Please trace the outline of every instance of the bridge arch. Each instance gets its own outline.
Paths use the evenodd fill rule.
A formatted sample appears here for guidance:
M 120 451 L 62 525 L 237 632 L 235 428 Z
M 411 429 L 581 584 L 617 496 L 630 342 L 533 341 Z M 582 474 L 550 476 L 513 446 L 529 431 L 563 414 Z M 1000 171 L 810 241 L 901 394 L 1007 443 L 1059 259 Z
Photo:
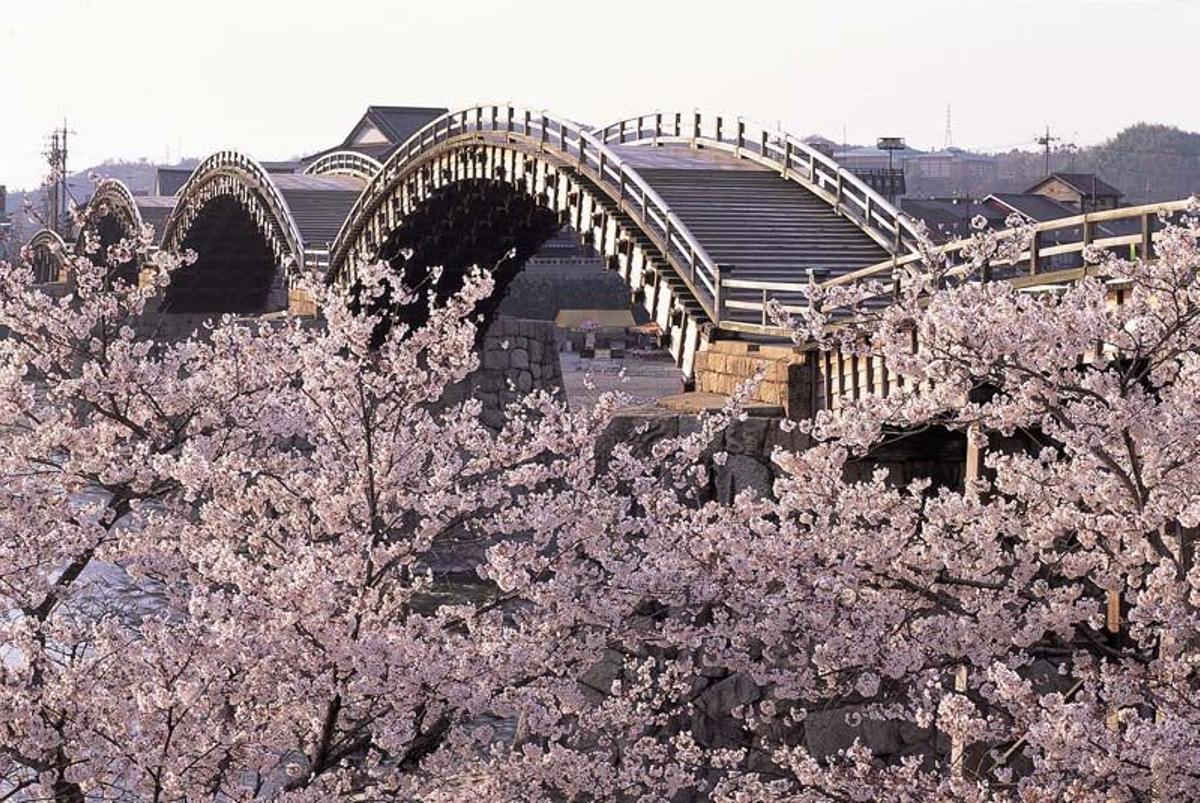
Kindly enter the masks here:
M 84 210 L 83 223 L 76 241 L 76 254 L 86 254 L 96 265 L 110 267 L 109 277 L 119 279 L 131 284 L 137 283 L 138 266 L 133 258 L 114 265 L 109 265 L 108 249 L 123 240 L 139 236 L 144 226 L 144 222 L 135 198 L 126 184 L 117 179 L 107 178 L 100 181 Z M 89 254 L 85 249 L 89 235 L 98 248 Z
M 45 228 L 36 232 L 25 247 L 25 253 L 33 268 L 35 282 L 39 284 L 52 284 L 66 281 L 69 267 L 69 254 L 68 247 L 62 237 L 55 231 Z
M 382 164 L 377 160 L 365 154 L 350 150 L 337 150 L 321 155 L 305 168 L 304 174 L 317 176 L 336 175 L 347 176 L 369 182 L 382 169 Z
M 581 126 L 544 112 L 491 104 L 445 114 L 415 134 L 388 159 L 354 204 L 330 251 L 331 274 L 346 285 L 353 282 L 353 266 L 357 260 L 383 258 L 395 264 L 398 251 L 424 244 L 413 229 L 431 206 L 459 204 L 462 224 L 469 224 L 470 213 L 482 216 L 475 223 L 493 234 L 499 247 L 517 241 L 518 259 L 499 261 L 497 299 L 524 259 L 541 242 L 532 242 L 540 230 L 546 239 L 558 226 L 570 226 L 630 285 L 635 303 L 641 303 L 670 338 L 672 355 L 689 376 L 695 353 L 712 332 L 720 290 L 719 267 L 653 188 L 617 154 Z M 530 223 L 526 230 L 514 225 L 514 218 Z M 548 214 L 554 225 L 545 226 Z
M 220 151 L 204 159 L 177 193 L 178 201 L 164 224 L 161 245 L 166 250 L 193 249 L 198 255 L 197 262 L 176 272 L 162 302 L 162 311 L 205 313 L 232 312 L 263 312 L 286 308 L 288 269 L 304 265 L 303 239 L 287 202 L 270 174 L 253 159 L 236 151 Z

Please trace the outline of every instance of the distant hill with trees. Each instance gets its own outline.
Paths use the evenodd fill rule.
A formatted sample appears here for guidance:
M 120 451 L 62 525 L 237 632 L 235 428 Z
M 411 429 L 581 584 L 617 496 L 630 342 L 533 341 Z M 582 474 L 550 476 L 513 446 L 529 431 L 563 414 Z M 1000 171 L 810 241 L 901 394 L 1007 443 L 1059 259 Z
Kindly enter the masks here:
M 109 178 L 117 179 L 125 183 L 135 195 L 148 195 L 154 192 L 158 167 L 194 167 L 199 163 L 199 159 L 189 158 L 170 165 L 155 163 L 144 159 L 135 161 L 111 160 L 73 172 L 67 177 L 71 196 L 78 204 L 83 204 L 90 198 L 93 191 L 93 184 L 88 175 L 93 173 Z M 23 203 L 27 197 L 36 209 L 41 211 L 45 202 L 45 190 L 39 189 L 20 191 L 10 189 L 5 207 L 13 219 L 14 237 L 22 243 L 42 226 L 38 221 L 32 220 L 23 212 Z
M 1164 124 L 1138 123 L 1124 129 L 1109 139 L 1094 146 L 1082 147 L 1063 145 L 1051 151 L 1050 171 L 1097 174 L 1123 192 L 1123 203 L 1135 204 L 1178 199 L 1200 192 L 1200 134 Z M 959 191 L 979 198 L 991 192 L 1021 192 L 1045 175 L 1045 157 L 1043 151 L 1015 150 L 993 155 L 996 163 L 996 174 L 993 180 L 969 180 Z M 908 194 L 916 197 L 937 194 L 935 188 L 922 186 L 921 179 L 909 175 Z

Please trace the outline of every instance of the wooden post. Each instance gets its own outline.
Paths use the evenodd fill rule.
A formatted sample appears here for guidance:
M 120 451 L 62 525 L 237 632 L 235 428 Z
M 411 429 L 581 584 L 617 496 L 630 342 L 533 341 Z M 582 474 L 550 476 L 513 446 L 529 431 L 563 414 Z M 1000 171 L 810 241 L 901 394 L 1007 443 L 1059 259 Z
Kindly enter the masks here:
M 1147 213 L 1141 214 L 1141 256 L 1143 260 L 1149 260 L 1152 256 L 1152 217 Z
M 722 304 L 722 282 L 721 265 L 717 263 L 714 285 L 714 311 L 715 323 L 719 326 L 721 320 Z
M 1041 232 L 1035 229 L 1033 233 L 1032 240 L 1030 246 L 1030 252 L 1029 271 L 1030 275 L 1037 275 L 1039 266 L 1039 256 L 1038 252 L 1040 247 L 1040 238 Z

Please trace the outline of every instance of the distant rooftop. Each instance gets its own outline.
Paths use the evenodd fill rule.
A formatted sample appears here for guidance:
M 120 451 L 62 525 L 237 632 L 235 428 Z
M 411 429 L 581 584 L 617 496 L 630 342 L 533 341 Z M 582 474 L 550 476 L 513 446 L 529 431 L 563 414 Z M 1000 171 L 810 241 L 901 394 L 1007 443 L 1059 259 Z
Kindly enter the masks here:
M 1119 190 L 1093 173 L 1073 173 L 1055 172 L 1040 180 L 1027 190 L 1027 192 L 1034 192 L 1048 181 L 1056 179 L 1066 184 L 1084 196 L 1110 196 L 1119 198 L 1122 194 Z
M 351 130 L 342 143 L 305 158 L 302 162 L 310 162 L 325 154 L 339 150 L 352 150 L 384 162 L 402 144 L 414 134 L 429 123 L 448 112 L 447 108 L 435 107 L 393 106 L 372 105 L 368 107 L 358 122 Z
M 993 199 L 1009 210 L 1017 212 L 1033 222 L 1042 222 L 1059 219 L 1076 215 L 1077 211 L 1046 196 L 1027 193 L 992 193 L 985 201 Z

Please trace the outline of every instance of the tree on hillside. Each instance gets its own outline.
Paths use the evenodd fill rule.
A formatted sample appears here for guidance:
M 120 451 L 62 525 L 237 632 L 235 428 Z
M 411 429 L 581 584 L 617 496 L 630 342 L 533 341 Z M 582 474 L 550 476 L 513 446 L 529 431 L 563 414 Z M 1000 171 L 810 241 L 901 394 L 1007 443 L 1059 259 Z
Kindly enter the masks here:
M 575 413 L 545 393 L 525 399 L 497 432 L 480 425 L 474 401 L 452 403 L 445 391 L 473 369 L 474 307 L 491 283 L 479 272 L 417 331 L 357 313 L 333 290 L 309 281 L 325 315 L 322 326 L 221 321 L 196 340 L 161 344 L 136 336 L 137 313 L 154 291 L 110 283 L 86 256 L 75 263 L 79 292 L 61 301 L 39 294 L 26 267 L 7 266 L 0 277 L 0 324 L 9 332 L 0 355 L 0 622 L 0 794 L 19 800 L 792 800 L 1149 800 L 1200 796 L 1200 711 L 1196 709 L 1200 575 L 1194 558 L 1200 494 L 1199 248 L 1189 229 L 1166 232 L 1153 263 L 1125 263 L 1094 254 L 1095 275 L 1058 294 L 1029 294 L 930 264 L 912 269 L 890 307 L 860 303 L 880 286 L 825 293 L 796 333 L 803 342 L 883 356 L 896 390 L 780 427 L 806 431 L 808 448 L 775 455 L 786 472 L 768 499 L 746 491 L 729 505 L 705 493 L 713 469 L 728 462 L 720 434 L 739 417 L 738 402 L 678 437 L 597 448 L 618 399 Z M 851 469 L 887 444 L 921 431 L 967 432 L 983 468 L 960 488 Z M 422 305 L 379 266 L 360 267 L 361 292 Z M 976 272 L 1004 243 L 982 234 L 974 250 Z M 474 576 L 447 581 L 446 559 L 465 556 Z M 169 281 L 173 259 L 158 256 L 149 273 L 156 287 Z M 826 326 L 837 307 L 855 307 L 854 324 Z M 137 591 L 114 596 L 105 580 Z
M 1182 131 L 1176 127 L 1158 124 L 1139 123 L 1128 127 L 1106 141 L 1095 146 L 1078 150 L 1063 169 L 1069 171 L 1095 172 L 1123 191 L 1126 203 L 1142 203 L 1183 198 L 1200 192 L 1200 133 Z

